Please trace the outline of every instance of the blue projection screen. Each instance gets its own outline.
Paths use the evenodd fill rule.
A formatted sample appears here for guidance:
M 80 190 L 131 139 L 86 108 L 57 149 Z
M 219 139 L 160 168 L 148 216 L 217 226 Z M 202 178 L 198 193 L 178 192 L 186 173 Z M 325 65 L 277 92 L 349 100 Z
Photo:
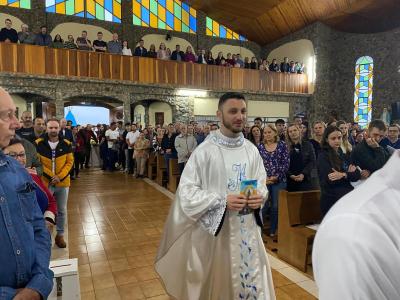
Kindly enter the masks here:
M 67 120 L 73 121 L 73 126 L 78 125 L 83 125 L 90 124 L 94 125 L 99 124 L 109 124 L 110 120 L 110 114 L 109 109 L 103 107 L 89 106 L 70 106 L 64 108 L 64 115 Z

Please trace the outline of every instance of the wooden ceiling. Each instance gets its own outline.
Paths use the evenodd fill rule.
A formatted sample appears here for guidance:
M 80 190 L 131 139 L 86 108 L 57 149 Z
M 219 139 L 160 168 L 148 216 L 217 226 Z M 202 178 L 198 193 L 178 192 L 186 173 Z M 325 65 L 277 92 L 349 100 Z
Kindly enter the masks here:
M 357 33 L 368 33 L 386 31 L 400 26 L 400 0 L 187 0 L 188 4 L 196 9 L 204 12 L 210 17 L 260 45 L 265 45 L 315 22 L 320 21 L 338 30 Z

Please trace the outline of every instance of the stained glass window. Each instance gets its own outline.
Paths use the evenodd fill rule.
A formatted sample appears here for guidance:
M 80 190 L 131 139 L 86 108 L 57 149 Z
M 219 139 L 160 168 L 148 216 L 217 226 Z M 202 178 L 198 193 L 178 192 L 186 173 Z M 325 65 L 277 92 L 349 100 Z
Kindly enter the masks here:
M 242 36 L 228 28 L 220 24 L 214 20 L 208 17 L 206 17 L 206 35 L 216 37 L 228 39 L 239 40 L 244 41 L 248 40 L 246 38 Z
M 354 121 L 358 123 L 363 129 L 368 125 L 371 120 L 372 104 L 373 73 L 373 59 L 368 56 L 364 56 L 359 58 L 356 62 L 355 73 L 355 84 L 354 107 Z
M 154 28 L 171 30 L 189 33 L 196 33 L 197 25 L 197 11 L 185 3 L 178 0 L 132 0 L 133 8 L 133 24 L 139 26 L 152 27 Z
M 18 8 L 31 9 L 31 0 L 0 0 L 0 5 L 14 7 Z
M 46 0 L 46 12 L 57 13 L 67 15 L 71 15 L 75 16 L 84 17 L 106 21 L 121 23 L 121 0 Z
M 86 0 L 86 17 L 89 18 L 120 23 L 121 23 L 121 0 Z

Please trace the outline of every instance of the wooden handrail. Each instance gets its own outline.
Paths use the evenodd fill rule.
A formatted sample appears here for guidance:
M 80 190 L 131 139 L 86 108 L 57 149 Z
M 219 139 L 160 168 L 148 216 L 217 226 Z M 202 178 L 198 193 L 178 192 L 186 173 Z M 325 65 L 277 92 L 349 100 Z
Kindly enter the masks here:
M 103 53 L 51 48 L 47 47 L 19 44 L 0 43 L 0 72 L 11 72 L 35 75 L 46 75 L 89 78 L 113 80 L 124 80 L 137 83 L 169 85 L 177 87 L 217 90 L 236 90 L 297 93 L 308 93 L 308 80 L 306 74 L 288 74 L 245 69 L 162 60 L 150 58 L 134 57 Z

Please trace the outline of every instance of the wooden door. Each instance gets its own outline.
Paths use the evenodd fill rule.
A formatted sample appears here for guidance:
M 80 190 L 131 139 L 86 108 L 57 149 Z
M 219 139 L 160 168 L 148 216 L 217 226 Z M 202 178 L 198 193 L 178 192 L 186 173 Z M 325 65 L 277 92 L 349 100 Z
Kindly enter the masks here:
M 158 125 L 163 126 L 164 124 L 164 112 L 156 112 L 155 115 L 155 119 L 156 125 Z

